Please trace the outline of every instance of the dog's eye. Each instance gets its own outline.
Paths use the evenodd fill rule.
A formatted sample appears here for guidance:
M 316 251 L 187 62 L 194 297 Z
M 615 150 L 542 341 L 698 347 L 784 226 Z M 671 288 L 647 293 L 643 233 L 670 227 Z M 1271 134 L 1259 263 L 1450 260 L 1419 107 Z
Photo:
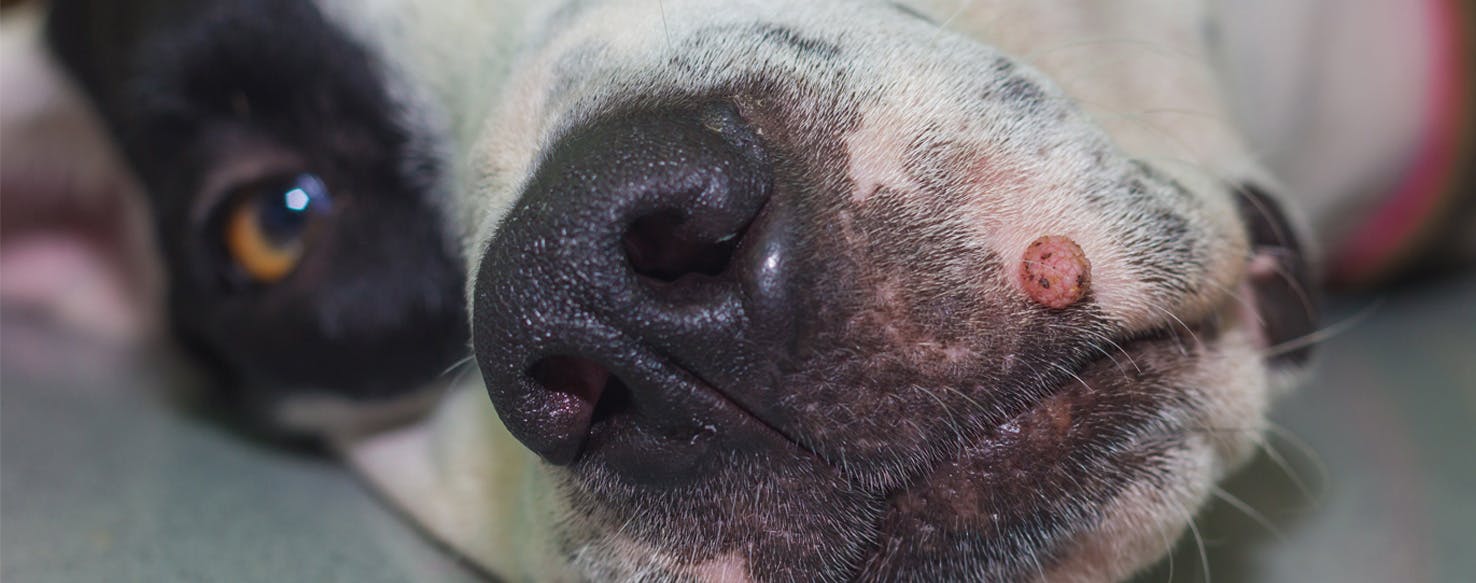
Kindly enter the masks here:
M 258 183 L 241 189 L 231 197 L 221 227 L 222 241 L 230 259 L 253 281 L 260 284 L 274 283 L 289 275 L 296 267 L 304 252 L 307 241 L 315 226 L 331 209 L 331 200 L 325 185 L 313 174 L 300 174 L 295 176 Z

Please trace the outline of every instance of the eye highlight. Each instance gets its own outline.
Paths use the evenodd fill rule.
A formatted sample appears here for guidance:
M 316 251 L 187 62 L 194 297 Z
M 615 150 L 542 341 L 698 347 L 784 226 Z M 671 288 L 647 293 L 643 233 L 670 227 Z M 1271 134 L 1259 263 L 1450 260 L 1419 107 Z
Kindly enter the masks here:
M 242 188 L 231 197 L 221 226 L 220 237 L 229 258 L 250 281 L 260 284 L 274 283 L 288 276 L 297 266 L 305 250 L 309 238 L 319 222 L 332 210 L 332 202 L 326 186 L 314 174 L 304 173 L 289 177 L 266 181 Z

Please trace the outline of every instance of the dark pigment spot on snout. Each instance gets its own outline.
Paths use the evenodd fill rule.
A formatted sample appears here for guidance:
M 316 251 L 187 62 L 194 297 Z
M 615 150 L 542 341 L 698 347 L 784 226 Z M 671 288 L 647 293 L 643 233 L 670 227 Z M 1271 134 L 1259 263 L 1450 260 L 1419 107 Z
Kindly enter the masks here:
M 770 23 L 763 23 L 754 26 L 754 32 L 759 36 L 767 41 L 792 48 L 799 53 L 810 58 L 820 60 L 828 60 L 836 58 L 841 52 L 840 46 L 836 43 L 804 35 L 788 27 Z
M 1020 74 L 1016 65 L 1006 57 L 1000 57 L 994 63 L 985 79 L 987 84 L 982 91 L 981 98 L 987 101 L 1009 103 L 1027 113 L 1032 114 L 1039 112 L 1049 99 L 1040 86 Z

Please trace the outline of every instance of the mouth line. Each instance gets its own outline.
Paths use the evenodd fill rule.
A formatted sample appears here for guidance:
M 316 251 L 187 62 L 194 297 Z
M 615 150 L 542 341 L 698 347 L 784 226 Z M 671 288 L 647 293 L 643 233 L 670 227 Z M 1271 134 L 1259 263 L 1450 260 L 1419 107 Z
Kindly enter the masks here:
M 1186 357 L 1195 350 L 1202 348 L 1219 334 L 1220 325 L 1218 309 L 1200 319 L 1189 322 L 1175 320 L 1171 323 L 1117 336 L 1097 347 L 1100 354 L 1094 358 L 1085 359 L 1073 369 L 1050 390 L 1016 412 L 996 423 L 988 424 L 981 423 L 982 431 L 977 435 L 986 440 L 996 439 L 1007 427 L 1021 424 L 1034 415 L 1039 414 L 1058 399 L 1076 394 L 1098 390 L 1084 374 L 1089 368 L 1109 360 L 1115 369 L 1128 376 L 1148 372 L 1134 360 L 1146 353 L 1153 344 L 1168 342 L 1177 346 L 1177 350 Z M 882 498 L 890 498 L 915 486 L 911 480 L 882 492 Z M 932 465 L 943 463 L 952 458 L 945 455 Z M 1185 345 L 1185 334 L 1193 339 L 1194 345 Z M 931 466 L 919 469 L 919 475 L 926 474 Z M 952 455 L 962 455 L 962 449 Z M 968 444 L 961 444 L 960 448 L 966 448 Z
M 823 463 L 830 463 L 826 459 L 796 436 L 776 424 L 771 422 L 728 394 L 717 386 L 677 361 L 653 350 L 652 354 L 657 355 L 672 368 L 691 378 L 694 386 L 712 395 L 724 406 L 732 409 L 778 439 Z
M 574 374 L 582 378 L 576 382 L 551 383 L 546 379 L 534 381 L 546 387 L 556 384 L 575 386 L 577 390 L 561 389 L 556 391 L 589 403 L 589 411 L 582 424 L 590 428 L 606 419 L 617 418 L 630 404 L 633 383 L 656 382 L 661 394 L 674 390 L 696 396 L 695 400 L 689 397 L 679 399 L 687 404 L 681 407 L 699 407 L 717 414 L 711 420 L 718 421 L 726 418 L 735 426 L 750 425 L 752 431 L 769 434 L 776 442 L 786 443 L 824 463 L 824 458 L 794 435 L 759 414 L 672 356 L 637 339 L 626 346 L 639 354 L 633 360 L 655 364 L 660 373 L 655 373 L 657 377 L 666 377 L 667 381 L 657 381 L 648 374 L 633 373 L 630 367 L 583 357 L 543 357 L 532 367 L 535 371 L 545 362 L 557 364 L 553 368 L 581 371 Z M 584 457 L 589 451 L 591 436 L 586 435 L 575 449 L 570 461 Z
M 1103 361 L 1109 360 L 1125 374 L 1143 373 L 1134 358 L 1144 352 L 1144 347 L 1157 342 L 1173 342 L 1178 346 L 1178 350 L 1185 355 L 1206 343 L 1206 334 L 1212 335 L 1218 331 L 1218 315 L 1221 311 L 1217 310 L 1193 322 L 1184 322 L 1175 317 L 1172 322 L 1134 333 L 1122 334 L 1097 347 L 1101 355 L 1085 360 L 1071 370 L 1071 374 L 1053 389 L 1018 412 L 997 423 L 986 426 L 980 435 L 995 435 L 1010 424 L 1016 424 L 1047 407 L 1053 400 L 1084 388 L 1079 380 L 1083 371 Z M 840 469 L 839 465 L 824 456 L 793 432 L 765 418 L 711 382 L 675 360 L 647 346 L 650 352 L 671 368 L 690 378 L 693 385 L 713 396 L 725 406 L 729 407 L 783 441 L 828 466 Z M 902 486 L 882 494 L 887 497 L 906 488 Z M 1190 336 L 1194 345 L 1186 345 L 1184 335 Z
M 1148 345 L 1161 342 L 1172 342 L 1178 345 L 1180 353 L 1186 355 L 1192 349 L 1184 344 L 1183 334 L 1188 334 L 1198 344 L 1203 344 L 1202 333 L 1210 327 L 1207 319 L 1190 323 L 1178 322 L 1147 329 L 1139 332 L 1120 335 L 1094 347 L 1100 354 L 1094 358 L 1086 359 L 1070 371 L 1070 375 L 1064 379 L 1052 390 L 1017 414 L 989 428 L 992 433 L 1012 423 L 1016 423 L 1041 410 L 1052 400 L 1079 390 L 1096 390 L 1082 375 L 1088 368 L 1108 360 L 1124 374 L 1143 373 L 1144 369 L 1140 367 L 1134 358 L 1143 354 Z M 1118 355 L 1125 358 L 1126 362 L 1119 360 Z
M 1219 329 L 1219 311 L 1215 310 L 1198 320 L 1187 322 L 1174 317 L 1172 322 L 1136 332 L 1121 334 L 1093 347 L 1100 355 L 1081 362 L 1053 389 L 1018 413 L 988 428 L 989 433 L 995 433 L 1004 427 L 1021 421 L 1045 408 L 1051 401 L 1065 395 L 1084 390 L 1093 391 L 1098 389 L 1082 376 L 1088 369 L 1107 360 L 1123 375 L 1141 374 L 1148 372 L 1133 358 L 1142 356 L 1152 344 L 1164 342 L 1172 342 L 1181 356 L 1187 357 L 1194 351 L 1204 348 L 1209 338 L 1217 337 Z M 1186 345 L 1184 335 L 1192 339 L 1193 345 Z
M 997 423 L 980 423 L 979 437 L 988 439 L 999 434 L 1012 424 L 1018 424 L 1041 411 L 1062 396 L 1081 391 L 1088 381 L 1082 380 L 1083 372 L 1095 365 L 1110 360 L 1115 368 L 1127 375 L 1144 372 L 1136 360 L 1151 344 L 1171 341 L 1184 356 L 1202 348 L 1218 329 L 1221 310 L 1216 310 L 1197 320 L 1188 323 L 1175 318 L 1171 322 L 1137 332 L 1116 334 L 1109 340 L 1094 343 L 1093 349 L 1099 354 L 1094 358 L 1086 358 L 1055 383 L 1055 387 Z M 693 394 L 703 395 L 715 412 L 726 409 L 740 420 L 751 421 L 755 430 L 771 435 L 776 443 L 785 443 L 821 464 L 839 471 L 843 468 L 804 440 L 799 433 L 767 418 L 745 403 L 670 355 L 642 342 L 636 342 L 637 349 L 687 386 Z M 911 487 L 905 482 L 895 487 L 876 493 L 886 499 Z M 936 462 L 917 469 L 919 475 L 927 474 L 928 468 L 960 454 L 961 450 L 942 457 Z M 625 382 L 611 367 L 602 367 L 611 381 L 620 384 Z M 595 412 L 603 409 L 610 394 L 603 394 L 595 401 Z M 576 457 L 582 457 L 588 443 L 581 443 Z M 846 480 L 864 480 L 864 477 L 850 476 Z

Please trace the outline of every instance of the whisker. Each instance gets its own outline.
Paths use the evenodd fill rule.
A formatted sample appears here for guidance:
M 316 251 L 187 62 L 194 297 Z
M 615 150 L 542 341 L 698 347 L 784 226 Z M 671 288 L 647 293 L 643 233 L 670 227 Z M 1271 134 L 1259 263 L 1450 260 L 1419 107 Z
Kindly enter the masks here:
M 1198 426 L 1196 427 L 1187 427 L 1185 430 L 1203 433 L 1259 433 L 1263 432 L 1263 428 L 1257 427 L 1222 427 Z
M 1193 155 L 1195 159 L 1171 156 L 1146 156 L 1139 158 L 1145 160 L 1162 159 L 1174 161 L 1193 169 L 1197 172 L 1207 176 L 1216 176 L 1206 168 L 1195 147 L 1178 136 L 1151 122 L 1145 117 L 1136 113 L 1108 110 L 1105 106 L 1088 101 L 1081 101 L 1083 107 L 1090 107 L 1099 121 L 1105 123 L 1112 118 L 1117 118 L 1134 124 L 1173 145 L 1175 150 Z M 1226 122 L 1221 122 L 1225 127 L 1230 128 L 1235 126 Z M 1223 181 L 1223 179 L 1216 177 L 1215 181 Z
M 1050 580 L 1047 576 L 1042 562 L 1039 557 L 1039 547 L 1031 546 L 1028 555 L 1034 566 L 1037 573 L 1040 578 L 1039 581 L 1044 582 Z
M 1317 499 L 1305 482 L 1281 453 L 1267 440 L 1262 440 L 1261 447 L 1268 459 L 1282 471 L 1297 489 L 1304 500 L 1315 505 Z
M 1087 337 L 1099 342 L 1109 345 L 1114 348 L 1125 357 L 1139 375 L 1141 375 L 1143 371 L 1128 352 L 1118 343 L 1106 334 L 1096 330 L 1087 330 L 1082 332 Z M 1101 352 L 1108 357 L 1126 378 L 1127 374 L 1118 360 L 1101 347 L 1094 344 L 1093 348 Z
M 1091 344 L 1092 348 L 1113 362 L 1114 366 L 1118 369 L 1120 374 L 1124 377 L 1128 377 L 1128 374 L 1121 364 L 1111 353 L 1094 343 Z
M 1096 391 L 1087 382 L 1074 372 L 1071 371 L 1058 363 L 1052 362 L 1051 365 L 1058 370 L 1067 374 L 1080 383 L 1089 393 Z
M 1304 313 L 1313 321 L 1319 316 L 1315 307 L 1317 303 L 1313 300 L 1314 294 L 1310 291 L 1304 288 L 1297 277 L 1293 274 L 1287 272 L 1282 265 L 1278 263 L 1275 270 L 1276 274 L 1292 288 Z
M 1335 323 L 1303 336 L 1296 338 L 1266 348 L 1266 356 L 1276 356 L 1284 354 L 1329 340 L 1350 330 L 1371 316 L 1384 305 L 1385 298 L 1379 298 L 1358 312 Z
M 1142 161 L 1157 161 L 1174 164 L 1186 170 L 1193 172 L 1201 177 L 1214 182 L 1229 190 L 1234 190 L 1240 188 L 1241 184 L 1235 180 L 1228 179 L 1207 168 L 1203 163 L 1179 156 L 1157 155 L 1147 155 L 1136 157 Z M 1135 120 L 1141 123 L 1146 123 L 1141 117 L 1124 114 L 1114 114 L 1119 117 Z M 1166 139 L 1172 139 L 1168 134 L 1163 134 Z M 1227 127 L 1235 127 L 1227 122 Z M 1213 118 L 1209 113 L 1204 115 Z
M 959 444 L 963 444 L 967 441 L 962 431 L 962 427 L 958 422 L 951 409 L 946 403 L 934 393 L 926 387 L 921 385 L 911 385 L 914 389 L 927 395 L 935 401 L 948 417 L 950 429 L 954 432 Z
M 1239 288 L 1235 286 L 1230 286 L 1212 279 L 1205 279 L 1202 283 L 1213 286 L 1228 296 L 1256 318 L 1256 323 L 1263 327 L 1267 324 L 1253 301 L 1240 292 Z
M 1132 357 L 1130 353 L 1126 351 L 1122 345 L 1111 338 L 1103 337 L 1106 342 L 1115 348 L 1126 357 L 1130 364 L 1134 367 L 1136 372 L 1140 375 L 1144 372 L 1143 371 Z
M 450 365 L 437 376 L 439 378 L 444 377 L 451 373 L 457 369 L 471 363 L 474 359 L 474 355 L 469 355 L 456 361 Z
M 1246 427 L 1242 428 L 1232 427 L 1198 427 L 1188 429 L 1192 431 L 1210 433 L 1222 432 L 1227 433 L 1265 433 L 1284 440 L 1295 447 L 1303 457 L 1313 464 L 1318 487 L 1314 488 L 1307 485 L 1284 455 L 1267 440 L 1261 443 L 1261 447 L 1268 457 L 1287 477 L 1298 490 L 1303 499 L 1314 506 L 1324 496 L 1328 472 L 1313 448 L 1298 438 L 1288 430 L 1268 421 L 1267 427 L 1258 428 Z M 1274 529 L 1267 528 L 1280 537 Z
M 1166 532 L 1160 532 L 1160 537 L 1164 542 L 1164 547 L 1169 550 L 1167 558 L 1168 565 L 1167 572 L 1167 576 L 1165 580 L 1168 583 L 1173 583 L 1175 571 L 1175 556 L 1177 553 L 1173 551 L 1174 547 Z
M 1217 486 L 1212 486 L 1211 494 L 1225 502 L 1250 518 L 1276 537 L 1281 542 L 1285 542 L 1285 536 L 1266 516 L 1253 508 L 1250 504 Z
M 1188 525 L 1195 539 L 1202 568 L 1203 578 L 1204 583 L 1211 583 L 1211 578 L 1210 569 L 1206 547 L 1204 540 L 1196 521 L 1196 517 L 1191 514 L 1189 518 Z
M 974 0 L 960 0 L 953 11 L 942 21 L 938 25 L 930 42 L 930 44 L 936 41 L 953 21 L 954 21 L 971 7 Z
M 951 386 L 944 385 L 940 388 L 954 393 L 967 401 L 977 410 L 982 414 L 989 415 L 991 411 L 983 406 L 965 393 Z
M 667 20 L 666 11 L 664 5 L 664 0 L 657 0 L 659 9 L 668 52 L 672 52 L 671 36 Z
M 466 366 L 461 369 L 451 380 L 448 384 L 449 387 L 456 387 L 460 385 L 471 372 L 476 370 L 476 366 Z
M 1316 493 L 1297 472 L 1295 467 L 1288 461 L 1284 454 L 1271 443 L 1270 438 L 1280 436 L 1268 427 L 1216 427 L 1201 426 L 1186 428 L 1186 431 L 1211 434 L 1220 433 L 1251 433 L 1265 436 L 1259 444 L 1260 449 L 1265 452 L 1267 458 L 1282 472 L 1298 491 L 1305 501 L 1314 502 L 1321 498 L 1320 487 Z M 1314 457 L 1312 452 L 1303 450 L 1303 455 L 1307 457 Z M 1325 483 L 1325 478 L 1319 478 L 1319 483 Z
M 1150 304 L 1149 307 L 1166 315 L 1180 325 L 1190 336 L 1195 342 L 1197 346 L 1203 346 L 1203 342 L 1197 335 L 1192 328 L 1187 325 L 1184 321 L 1170 311 L 1160 306 Z M 1181 341 L 1178 344 L 1182 356 L 1188 356 L 1188 351 Z
M 1282 231 L 1282 221 L 1272 220 L 1267 220 L 1266 223 L 1271 228 L 1276 239 L 1284 246 L 1296 241 L 1294 234 Z M 1264 201 L 1259 197 L 1247 197 L 1245 200 L 1254 206 L 1256 211 L 1265 219 L 1270 219 L 1278 214 L 1276 210 L 1268 207 L 1263 204 Z
M 1314 447 L 1291 431 L 1271 421 L 1267 421 L 1265 431 L 1284 441 L 1295 448 L 1306 460 L 1312 463 L 1315 472 L 1316 483 L 1320 485 L 1319 491 L 1324 490 L 1329 482 L 1329 471 Z

